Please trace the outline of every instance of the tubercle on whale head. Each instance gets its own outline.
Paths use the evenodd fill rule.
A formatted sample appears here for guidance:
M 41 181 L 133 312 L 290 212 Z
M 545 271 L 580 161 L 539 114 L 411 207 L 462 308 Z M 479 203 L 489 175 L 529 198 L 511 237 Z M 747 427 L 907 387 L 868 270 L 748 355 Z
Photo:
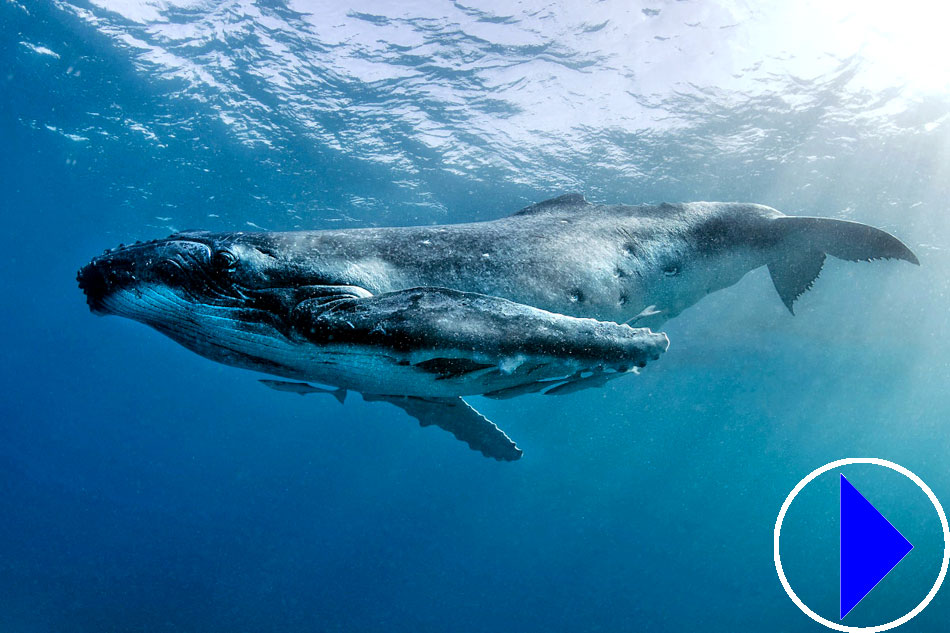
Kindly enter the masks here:
M 254 256 L 260 259 L 266 256 L 243 245 L 234 238 L 241 234 L 216 234 L 205 231 L 186 231 L 173 234 L 166 238 L 137 242 L 108 249 L 78 270 L 77 278 L 80 288 L 85 292 L 90 308 L 95 312 L 107 312 L 103 302 L 111 293 L 147 284 L 161 285 L 195 299 L 205 299 L 210 302 L 235 302 L 247 299 L 241 288 L 267 287 L 267 280 Z
M 275 274 L 280 269 L 271 253 L 241 240 L 242 234 L 216 234 L 204 232 L 185 232 L 167 238 L 110 249 L 80 269 L 76 277 L 91 311 L 96 314 L 122 316 L 150 326 L 193 351 L 218 362 L 285 376 L 293 356 L 288 352 L 301 340 L 288 318 L 297 303 L 323 296 L 329 301 L 338 295 L 357 297 L 369 294 L 360 289 L 294 282 L 286 275 Z
M 290 338 L 294 335 L 289 319 L 291 311 L 301 302 L 317 297 L 331 299 L 335 296 L 361 297 L 370 294 L 363 289 L 327 282 L 320 274 L 282 260 L 261 234 L 185 231 L 163 238 L 108 249 L 80 269 L 76 278 L 91 311 L 99 315 L 113 314 L 138 320 L 168 333 L 177 328 L 192 327 L 201 319 L 209 327 L 212 314 L 243 322 L 250 327 L 267 327 L 269 334 Z
M 199 279 L 206 285 L 213 281 L 213 272 L 223 272 L 230 264 L 215 256 L 209 244 L 190 239 L 180 239 L 178 233 L 168 238 L 135 243 L 105 250 L 102 254 L 94 258 L 77 272 L 77 282 L 86 295 L 88 305 L 94 313 L 109 314 L 108 299 L 118 291 L 129 291 L 146 284 L 158 284 L 183 291 L 197 289 Z

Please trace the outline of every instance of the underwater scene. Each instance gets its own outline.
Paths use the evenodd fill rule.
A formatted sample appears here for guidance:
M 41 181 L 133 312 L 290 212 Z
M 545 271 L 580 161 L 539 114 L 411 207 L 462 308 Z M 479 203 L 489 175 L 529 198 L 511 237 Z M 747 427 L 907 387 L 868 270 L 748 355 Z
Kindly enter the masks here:
M 0 632 L 577 631 L 948 631 L 950 535 L 941 502 L 950 502 L 950 46 L 945 31 L 950 9 L 933 2 L 823 2 L 484 0 L 1 0 L 0 10 L 0 180 L 3 353 L 0 405 Z

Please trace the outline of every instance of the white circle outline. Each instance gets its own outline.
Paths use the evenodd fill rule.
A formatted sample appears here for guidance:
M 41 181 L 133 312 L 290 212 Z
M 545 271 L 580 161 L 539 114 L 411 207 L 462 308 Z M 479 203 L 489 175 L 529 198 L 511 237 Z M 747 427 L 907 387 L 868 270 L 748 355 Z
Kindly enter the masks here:
M 945 578 L 950 562 L 950 527 L 945 513 L 935 494 L 919 477 L 901 465 L 880 458 L 845 458 L 827 464 L 811 472 L 795 486 L 782 505 L 774 529 L 774 562 L 781 584 L 790 598 L 800 610 L 813 620 L 829 628 L 847 633 L 880 633 L 904 624 L 920 613 L 934 598 Z M 868 464 L 886 467 L 903 475 L 915 483 L 930 499 L 940 519 L 944 540 L 944 552 L 941 568 L 936 581 L 929 593 L 915 608 L 900 618 L 884 624 L 866 627 L 848 626 L 825 619 L 813 611 L 795 594 L 786 577 L 780 560 L 780 532 L 786 514 L 792 502 L 805 486 L 819 476 L 830 470 L 852 464 Z

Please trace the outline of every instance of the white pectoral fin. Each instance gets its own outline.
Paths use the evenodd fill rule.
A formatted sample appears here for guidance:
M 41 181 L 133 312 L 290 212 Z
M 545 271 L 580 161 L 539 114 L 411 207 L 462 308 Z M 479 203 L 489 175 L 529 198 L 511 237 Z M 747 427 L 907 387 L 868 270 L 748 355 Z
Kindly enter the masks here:
M 412 396 L 389 396 L 362 394 L 366 401 L 384 401 L 396 405 L 418 420 L 421 426 L 435 425 L 451 433 L 458 439 L 468 444 L 470 448 L 499 461 L 516 461 L 522 456 L 522 452 L 505 433 L 461 398 L 427 398 Z

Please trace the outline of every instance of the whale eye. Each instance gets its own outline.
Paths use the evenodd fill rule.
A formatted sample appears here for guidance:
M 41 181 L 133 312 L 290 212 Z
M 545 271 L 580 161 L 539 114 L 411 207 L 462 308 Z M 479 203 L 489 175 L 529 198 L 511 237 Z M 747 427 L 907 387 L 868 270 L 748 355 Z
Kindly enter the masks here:
M 673 277 L 679 275 L 681 271 L 680 267 L 678 263 L 673 262 L 668 264 L 664 267 L 662 271 L 665 276 L 669 277 Z
M 218 272 L 232 271 L 237 265 L 238 259 L 231 251 L 221 249 L 215 252 L 212 257 L 212 265 Z

